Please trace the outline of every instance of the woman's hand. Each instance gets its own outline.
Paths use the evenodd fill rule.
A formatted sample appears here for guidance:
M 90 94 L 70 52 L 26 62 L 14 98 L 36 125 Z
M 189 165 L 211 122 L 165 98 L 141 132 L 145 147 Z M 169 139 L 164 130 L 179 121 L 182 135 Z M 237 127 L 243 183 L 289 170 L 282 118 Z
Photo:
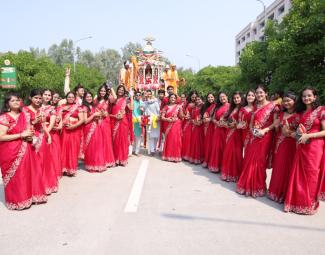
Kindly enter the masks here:
M 47 136 L 46 140 L 47 138 L 47 144 L 51 144 L 52 142 L 51 136 L 49 136 L 51 135 Z
M 206 123 L 210 122 L 211 120 L 211 118 L 203 118 L 203 122 Z
M 237 125 L 237 129 L 243 129 L 244 126 L 242 122 L 241 122 Z
M 32 122 L 33 126 L 34 125 L 40 122 L 41 120 L 41 116 L 39 115 L 38 114 Z
M 258 137 L 263 137 L 265 134 L 267 130 L 265 129 L 261 129 L 263 130 L 259 130 L 259 132 L 255 135 Z
M 63 107 L 62 108 L 63 111 L 68 111 L 70 107 L 67 105 Z
M 187 120 L 190 119 L 190 116 L 185 115 L 185 119 Z
M 274 126 L 275 128 L 279 128 L 280 124 L 280 120 L 279 119 L 275 119 L 277 120 L 274 120 Z
M 27 130 L 23 132 L 22 131 L 21 135 L 23 138 L 28 137 L 32 137 L 34 135 L 34 131 L 32 130 Z
M 291 137 L 295 139 L 297 133 L 295 132 L 294 132 L 290 134 Z
M 117 114 L 115 115 L 114 115 L 117 120 L 123 119 L 122 118 L 122 116 L 118 114 Z
M 212 121 L 216 126 L 218 121 L 216 119 L 212 119 Z
M 70 125 L 66 125 L 66 128 L 69 130 L 71 130 L 75 128 L 75 125 L 69 124 Z
M 55 127 L 54 125 L 53 130 L 61 130 L 63 128 L 58 125 L 56 126 Z
M 101 116 L 101 112 L 96 112 L 95 111 L 94 116 L 97 117 Z
M 134 94 L 132 87 L 129 92 L 131 98 L 132 96 L 133 98 L 133 94 Z
M 305 144 L 309 138 L 310 138 L 312 137 L 308 134 L 302 134 L 301 138 L 298 140 L 298 143 L 301 144 Z
M 236 127 L 238 124 L 236 120 L 233 120 L 233 121 L 229 126 L 232 128 Z

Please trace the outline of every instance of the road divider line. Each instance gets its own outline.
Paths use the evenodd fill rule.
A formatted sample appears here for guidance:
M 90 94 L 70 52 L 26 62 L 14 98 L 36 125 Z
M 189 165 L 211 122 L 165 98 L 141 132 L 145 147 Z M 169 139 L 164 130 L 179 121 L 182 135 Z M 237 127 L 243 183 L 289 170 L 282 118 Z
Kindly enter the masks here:
M 149 159 L 146 159 L 142 160 L 142 161 L 136 178 L 131 192 L 124 212 L 137 212 L 137 210 L 141 194 L 143 185 L 145 178 L 149 162 Z

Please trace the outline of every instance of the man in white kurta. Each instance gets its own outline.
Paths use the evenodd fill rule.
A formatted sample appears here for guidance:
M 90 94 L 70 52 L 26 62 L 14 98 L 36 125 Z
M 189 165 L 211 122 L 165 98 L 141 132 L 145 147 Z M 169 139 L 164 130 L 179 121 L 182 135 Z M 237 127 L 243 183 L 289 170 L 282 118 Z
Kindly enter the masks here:
M 152 92 L 151 90 L 147 90 L 147 92 L 148 100 L 143 103 L 144 115 L 147 116 L 156 116 L 158 117 L 160 112 L 159 98 L 152 99 Z M 158 118 L 157 122 L 157 126 L 155 129 L 152 124 L 148 139 L 150 144 L 150 154 L 151 158 L 153 156 L 156 149 L 160 134 L 160 123 L 159 118 Z M 148 153 L 149 155 L 149 150 Z

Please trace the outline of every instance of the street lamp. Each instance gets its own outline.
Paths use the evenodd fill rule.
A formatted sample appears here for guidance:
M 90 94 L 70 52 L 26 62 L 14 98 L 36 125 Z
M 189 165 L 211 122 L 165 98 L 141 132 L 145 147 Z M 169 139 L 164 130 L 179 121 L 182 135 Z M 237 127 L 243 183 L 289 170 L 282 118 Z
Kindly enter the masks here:
M 264 20 L 265 30 L 266 28 L 266 22 L 267 24 L 266 15 L 266 7 L 262 1 L 260 0 L 256 0 L 262 3 L 264 8 L 264 14 L 265 22 Z M 264 37 L 265 39 L 265 34 Z
M 193 56 L 187 55 L 185 55 L 189 57 L 196 58 L 198 60 L 199 66 L 199 71 L 200 69 L 200 62 L 198 58 Z
M 78 40 L 74 42 L 73 47 L 73 53 L 74 67 L 74 74 L 75 72 L 75 43 L 77 43 L 79 41 L 87 39 L 92 38 L 92 36 L 84 38 Z

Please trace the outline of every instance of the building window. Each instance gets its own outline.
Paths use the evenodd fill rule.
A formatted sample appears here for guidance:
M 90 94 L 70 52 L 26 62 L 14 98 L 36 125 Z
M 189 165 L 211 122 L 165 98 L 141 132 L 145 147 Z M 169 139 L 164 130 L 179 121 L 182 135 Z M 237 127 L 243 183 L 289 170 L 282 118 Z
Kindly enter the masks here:
M 257 33 L 257 30 L 256 29 L 252 30 L 254 31 L 254 35 L 258 34 Z
M 250 38 L 250 33 L 248 33 L 246 37 L 248 38 L 246 39 Z
M 259 29 L 261 29 L 265 26 L 265 22 L 264 21 L 259 24 Z
M 241 56 L 240 55 L 240 51 L 237 52 L 237 57 Z
M 274 13 L 268 17 L 268 20 L 273 20 L 274 18 Z
M 265 41 L 265 36 L 264 35 L 260 37 L 259 38 L 259 42 L 261 42 Z
M 284 5 L 278 9 L 278 15 L 281 15 L 285 10 L 285 6 Z
M 245 41 L 245 36 L 240 40 L 243 42 Z
M 240 45 L 240 40 L 237 41 L 237 46 Z

